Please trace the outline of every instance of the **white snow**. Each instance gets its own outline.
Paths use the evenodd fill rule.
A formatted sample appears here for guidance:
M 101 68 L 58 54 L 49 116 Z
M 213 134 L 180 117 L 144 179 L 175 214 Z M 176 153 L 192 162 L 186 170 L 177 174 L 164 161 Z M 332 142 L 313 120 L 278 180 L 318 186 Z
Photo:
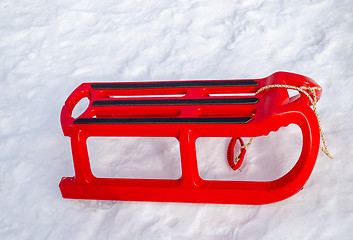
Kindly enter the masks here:
M 258 0 L 236 1 L 231 0 L 149 1 L 133 0 L 109 1 L 55 1 L 33 0 L 15 1 L 5 0 L 0 2 L 0 233 L 0 239 L 264 239 L 351 239 L 353 235 L 353 123 L 353 4 L 351 0 L 272 1 Z M 314 170 L 303 191 L 282 202 L 259 206 L 166 203 L 72 200 L 62 199 L 58 186 L 61 177 L 74 175 L 69 138 L 63 136 L 59 119 L 61 108 L 69 94 L 82 82 L 202 79 L 262 78 L 280 70 L 298 73 L 312 78 L 325 89 L 317 107 L 331 152 L 335 159 L 331 160 L 320 153 Z M 250 179 L 265 180 L 277 178 L 293 165 L 300 152 L 301 140 L 298 128 L 290 126 L 268 136 L 257 138 L 248 152 L 242 171 L 236 176 L 228 167 L 225 158 L 228 139 L 200 139 L 197 144 L 201 176 L 211 179 Z M 152 144 L 145 139 L 105 140 L 90 142 L 90 152 L 95 161 L 100 161 L 95 168 L 100 174 L 130 175 L 135 177 L 176 178 L 180 175 L 178 143 L 170 139 L 152 140 Z M 123 169 L 116 174 L 110 167 Z M 170 155 L 171 159 L 164 162 L 163 158 Z M 136 161 L 148 167 L 143 169 Z M 119 148 L 114 142 L 123 143 Z

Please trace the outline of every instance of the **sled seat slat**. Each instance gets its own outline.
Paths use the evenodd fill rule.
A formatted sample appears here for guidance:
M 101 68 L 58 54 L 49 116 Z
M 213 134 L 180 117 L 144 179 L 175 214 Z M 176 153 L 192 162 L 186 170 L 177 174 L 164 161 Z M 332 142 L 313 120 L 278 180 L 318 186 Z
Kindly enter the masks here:
M 237 87 L 252 86 L 256 86 L 259 84 L 253 80 L 221 80 L 219 81 L 190 81 L 168 82 L 163 82 L 129 83 L 102 83 L 104 84 L 97 83 L 91 84 L 91 87 L 96 90 L 103 89 L 115 90 L 116 89 L 140 89 L 163 88 L 177 88 L 200 87 Z
M 98 106 L 119 106 L 150 105 L 215 105 L 220 104 L 224 105 L 229 104 L 256 104 L 259 100 L 256 98 L 224 98 L 220 99 L 214 98 L 208 98 L 204 99 L 167 99 L 155 100 L 157 99 L 149 100 L 145 99 L 141 100 L 102 100 L 94 101 L 91 105 L 95 107 Z
M 231 124 L 244 124 L 249 122 L 253 118 L 249 117 L 236 117 L 222 118 L 219 117 L 215 118 L 81 118 L 74 121 L 74 124 L 140 124 L 138 123 L 145 124 L 150 124 L 177 123 L 181 123 L 185 124 L 190 123 L 197 123 L 201 124 L 204 123 Z

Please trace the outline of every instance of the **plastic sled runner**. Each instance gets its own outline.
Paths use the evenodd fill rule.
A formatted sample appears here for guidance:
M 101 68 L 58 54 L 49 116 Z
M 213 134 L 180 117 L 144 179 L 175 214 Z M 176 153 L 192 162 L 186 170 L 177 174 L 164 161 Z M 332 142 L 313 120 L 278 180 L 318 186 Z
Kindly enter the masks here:
M 277 72 L 266 78 L 246 80 L 221 80 L 175 81 L 116 83 L 83 83 L 70 95 L 62 109 L 61 116 L 61 123 L 64 135 L 70 137 L 75 171 L 75 177 L 63 177 L 60 184 L 61 193 L 64 198 L 136 201 L 179 202 L 234 204 L 266 204 L 286 199 L 301 190 L 308 179 L 315 165 L 320 143 L 320 132 L 317 118 L 310 106 L 310 101 L 302 93 L 293 97 L 289 97 L 287 90 L 282 88 L 268 89 L 254 95 L 257 90 L 265 86 L 276 84 L 285 84 L 300 87 L 319 87 L 311 78 L 291 73 Z M 295 124 L 300 127 L 303 138 L 302 150 L 299 159 L 291 170 L 279 179 L 264 182 L 254 181 L 224 181 L 204 180 L 199 176 L 195 146 L 196 139 L 200 137 L 254 137 L 266 135 L 290 124 Z M 98 178 L 92 174 L 86 142 L 89 137 L 173 137 L 179 140 L 182 176 L 178 179 L 142 179 L 120 178 Z M 71 116 L 75 105 L 86 96 L 91 101 L 88 107 L 77 119 Z M 321 89 L 315 88 L 318 99 L 321 94 Z

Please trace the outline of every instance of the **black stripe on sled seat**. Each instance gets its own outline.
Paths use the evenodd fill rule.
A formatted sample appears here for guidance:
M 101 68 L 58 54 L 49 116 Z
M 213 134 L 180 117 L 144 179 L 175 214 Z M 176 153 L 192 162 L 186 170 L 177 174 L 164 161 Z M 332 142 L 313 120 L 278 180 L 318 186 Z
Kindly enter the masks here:
M 166 82 L 154 82 L 132 83 L 94 83 L 90 85 L 94 89 L 112 89 L 110 90 L 117 89 L 142 89 L 165 88 L 174 88 L 197 87 L 237 87 L 256 86 L 259 84 L 253 80 L 219 80 L 217 81 L 188 81 Z
M 195 124 L 208 124 L 206 123 L 215 124 L 244 124 L 249 122 L 253 118 L 249 117 L 225 117 L 221 118 L 79 118 L 72 123 L 77 124 Z
M 221 99 L 210 98 L 206 99 L 152 99 L 130 100 L 103 100 L 95 101 L 91 104 L 94 106 L 124 106 L 145 105 L 209 105 L 232 104 L 256 104 L 259 100 L 256 98 L 227 98 Z

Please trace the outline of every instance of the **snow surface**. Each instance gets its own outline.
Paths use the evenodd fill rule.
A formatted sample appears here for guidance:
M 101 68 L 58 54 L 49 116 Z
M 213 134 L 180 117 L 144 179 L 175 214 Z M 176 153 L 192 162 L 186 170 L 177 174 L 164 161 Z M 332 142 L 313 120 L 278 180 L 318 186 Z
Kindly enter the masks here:
M 353 123 L 353 4 L 351 0 L 272 1 L 258 0 L 236 1 L 232 0 L 146 1 L 137 0 L 105 1 L 58 1 L 30 0 L 18 1 L 2 0 L 0 4 L 0 160 L 0 239 L 272 239 L 353 239 Z M 303 191 L 282 202 L 259 206 L 74 200 L 62 199 L 58 186 L 61 176 L 74 176 L 69 138 L 63 136 L 59 120 L 60 110 L 69 94 L 82 82 L 201 79 L 262 78 L 280 70 L 294 72 L 311 77 L 323 87 L 324 91 L 318 106 L 319 113 L 334 161 L 320 153 L 313 173 Z M 301 147 L 300 133 L 296 127 L 290 126 L 268 136 L 257 138 L 248 152 L 242 172 L 235 174 L 226 166 L 225 153 L 228 139 L 199 139 L 197 144 L 201 177 L 211 179 L 245 179 L 268 180 L 281 176 L 294 164 Z M 91 139 L 89 143 L 93 171 L 98 175 L 168 178 L 177 178 L 181 175 L 177 140 L 171 139 L 119 139 Z

